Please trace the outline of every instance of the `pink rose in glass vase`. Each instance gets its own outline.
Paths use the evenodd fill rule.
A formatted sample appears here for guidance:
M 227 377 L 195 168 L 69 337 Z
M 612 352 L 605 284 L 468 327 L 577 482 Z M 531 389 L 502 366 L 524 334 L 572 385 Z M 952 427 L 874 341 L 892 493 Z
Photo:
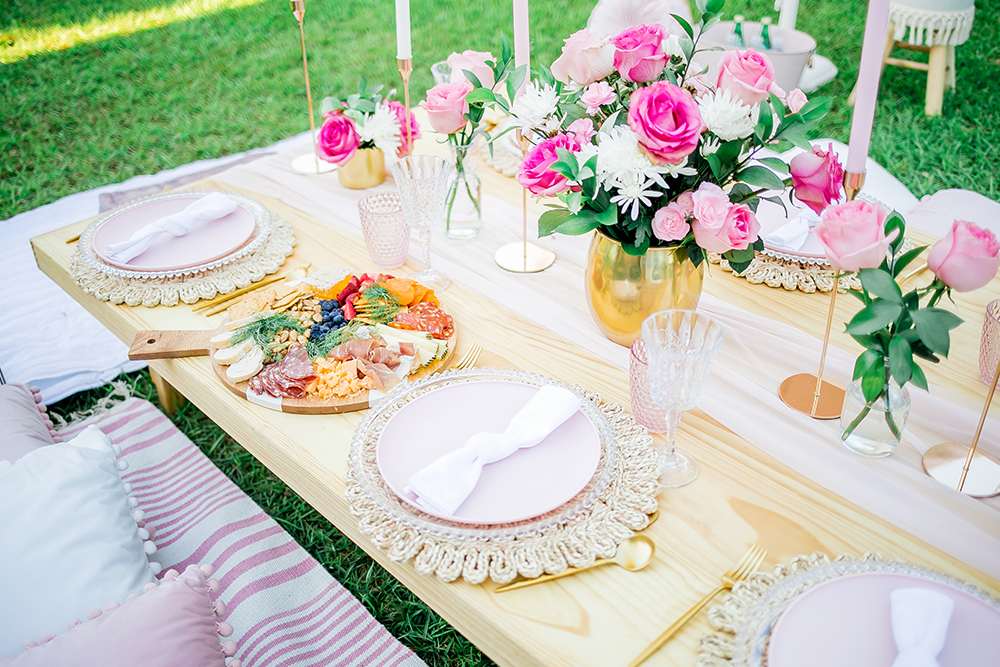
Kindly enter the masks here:
M 638 83 L 654 81 L 659 77 L 667 62 L 668 58 L 661 45 L 667 34 L 665 28 L 659 24 L 637 25 L 629 28 L 611 40 L 615 50 L 612 65 L 625 80 Z
M 707 251 L 722 253 L 732 250 L 744 250 L 757 240 L 760 226 L 752 210 L 744 204 L 731 204 L 728 209 L 722 225 L 715 229 L 708 228 L 696 221 L 692 226 L 695 238 L 699 246 Z
M 993 233 L 970 222 L 956 220 L 948 234 L 934 245 L 929 252 L 927 264 L 940 280 L 957 292 L 966 292 L 975 290 L 988 284 L 994 277 L 1000 264 L 1000 243 Z
M 599 81 L 588 86 L 581 97 L 581 101 L 586 107 L 586 113 L 590 115 L 596 115 L 601 107 L 612 103 L 617 99 L 617 95 L 608 83 L 603 81 Z
M 451 69 L 450 83 L 460 83 L 469 82 L 464 71 L 471 71 L 479 80 L 483 87 L 492 88 L 495 81 L 494 73 L 488 63 L 496 60 L 492 53 L 467 50 L 460 53 L 452 53 L 447 59 L 447 63 Z
M 406 108 L 403 103 L 394 100 L 388 102 L 388 106 L 395 114 L 399 124 L 400 130 L 400 146 L 396 153 L 397 157 L 401 158 L 411 154 L 413 148 L 412 143 L 408 143 L 408 138 L 415 142 L 420 136 L 419 125 L 412 113 L 409 114 L 410 130 L 411 134 L 408 135 L 406 126 L 407 118 Z
M 653 161 L 661 164 L 678 163 L 696 150 L 700 136 L 706 127 L 690 92 L 667 82 L 661 81 L 634 91 L 630 97 L 630 106 L 627 117 L 628 125 L 637 136 L 639 143 Z
M 553 137 L 541 142 L 527 153 L 523 161 L 517 177 L 519 184 L 533 194 L 540 196 L 552 196 L 570 189 L 578 190 L 580 186 L 571 186 L 567 178 L 561 174 L 548 168 L 559 159 L 557 152 L 558 147 L 574 152 L 580 151 L 581 146 L 577 137 L 564 134 L 558 134 Z
M 334 110 L 323 115 L 324 123 L 318 136 L 316 149 L 319 157 L 325 161 L 339 165 L 346 164 L 355 154 L 360 144 L 360 140 L 355 128 L 354 121 L 339 110 Z
M 452 134 L 462 130 L 468 121 L 464 116 L 470 110 L 465 97 L 475 88 L 469 81 L 464 82 L 439 84 L 428 90 L 426 100 L 419 103 L 427 112 L 429 122 L 435 131 L 442 134 Z
M 743 103 L 751 106 L 760 103 L 768 94 L 775 80 L 774 66 L 766 56 L 752 49 L 735 50 L 723 52 L 720 59 L 717 83 L 716 87 L 721 90 L 728 90 L 735 97 L 740 99 Z
M 655 237 L 664 241 L 678 241 L 683 240 L 691 229 L 691 225 L 686 221 L 684 213 L 679 205 L 675 203 L 671 203 L 659 209 L 654 215 L 652 222 L 652 229 Z
M 812 229 L 823 245 L 829 262 L 835 269 L 854 272 L 867 268 L 877 268 L 885 258 L 889 245 L 899 235 L 899 230 L 895 229 L 887 236 L 884 228 L 888 212 L 882 205 L 857 199 L 845 203 L 832 205 L 823 212 L 822 221 Z
M 556 79 L 565 83 L 573 82 L 581 86 L 586 86 L 606 77 L 615 70 L 614 61 L 615 47 L 601 36 L 591 34 L 588 30 L 584 29 L 572 34 L 564 43 L 560 57 L 552 63 L 551 72 Z
M 838 202 L 841 198 L 844 171 L 830 143 L 826 152 L 818 146 L 813 146 L 811 153 L 803 152 L 790 160 L 790 170 L 794 193 L 797 199 L 820 215 L 830 204 Z

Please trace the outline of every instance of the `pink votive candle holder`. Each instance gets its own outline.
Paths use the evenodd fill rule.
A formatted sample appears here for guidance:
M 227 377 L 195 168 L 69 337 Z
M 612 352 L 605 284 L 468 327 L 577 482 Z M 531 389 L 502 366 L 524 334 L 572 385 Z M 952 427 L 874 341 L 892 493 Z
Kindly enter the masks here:
M 668 429 L 667 420 L 668 416 L 666 411 L 653 400 L 650 393 L 648 378 L 648 367 L 645 344 L 643 338 L 639 337 L 631 345 L 629 376 L 630 380 L 630 399 L 633 416 L 636 422 L 652 433 L 665 433 Z
M 402 266 L 406 262 L 410 241 L 410 228 L 405 219 L 398 194 L 393 192 L 370 195 L 359 202 L 359 214 L 366 247 L 374 265 L 381 269 L 393 269 Z
M 988 385 L 992 383 L 993 377 L 997 369 L 998 359 L 1000 359 L 1000 298 L 989 303 L 986 308 L 981 341 L 979 365 L 981 378 Z

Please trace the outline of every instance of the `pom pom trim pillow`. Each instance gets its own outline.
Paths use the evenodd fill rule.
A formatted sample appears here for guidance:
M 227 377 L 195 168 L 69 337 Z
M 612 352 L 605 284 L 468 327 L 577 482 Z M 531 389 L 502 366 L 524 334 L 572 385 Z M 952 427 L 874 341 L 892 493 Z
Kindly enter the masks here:
M 0 462 L 0 646 L 0 656 L 18 655 L 28 642 L 65 631 L 72 620 L 85 618 L 90 609 L 112 602 L 124 603 L 129 594 L 140 593 L 146 584 L 152 583 L 161 566 L 147 561 L 147 554 L 156 551 L 147 531 L 136 523 L 143 515 L 119 474 L 128 464 L 116 459 L 120 451 L 96 426 L 90 426 L 66 444 L 52 444 L 29 452 L 14 463 Z
M 0 461 L 16 461 L 28 453 L 40 447 L 52 444 L 55 440 L 50 421 L 44 412 L 45 408 L 37 394 L 30 389 L 19 385 L 0 385 Z
M 219 591 L 219 581 L 206 578 L 212 574 L 211 565 L 190 565 L 182 575 L 169 569 L 160 585 L 153 583 L 145 585 L 143 595 L 131 595 L 123 606 L 115 603 L 91 610 L 88 621 L 76 624 L 71 630 L 57 637 L 43 637 L 40 644 L 34 642 L 21 654 L 3 665 L 11 667 L 48 667 L 54 665 L 71 665 L 80 667 L 226 667 L 226 657 L 234 654 L 237 645 L 231 640 L 220 643 L 219 635 L 227 637 L 233 633 L 232 626 L 218 619 L 226 613 L 223 601 L 212 602 L 212 594 Z M 231 660 L 227 667 L 240 667 L 240 660 Z

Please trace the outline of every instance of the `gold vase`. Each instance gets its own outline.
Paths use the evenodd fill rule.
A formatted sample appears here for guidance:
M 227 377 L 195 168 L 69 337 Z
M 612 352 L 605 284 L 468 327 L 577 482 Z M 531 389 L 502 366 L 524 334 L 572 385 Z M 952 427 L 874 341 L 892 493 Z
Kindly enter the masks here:
M 682 247 L 662 248 L 650 248 L 644 256 L 627 255 L 620 243 L 597 231 L 590 246 L 585 272 L 587 300 L 592 316 L 605 336 L 614 342 L 627 346 L 641 335 L 641 325 L 644 319 L 654 312 L 667 309 L 696 309 L 702 290 L 704 273 L 704 261 L 696 268 Z
M 358 149 L 353 157 L 345 164 L 339 167 L 338 172 L 339 181 L 344 186 L 351 189 L 366 189 L 379 185 L 385 181 L 386 175 L 384 155 L 380 149 L 374 148 Z

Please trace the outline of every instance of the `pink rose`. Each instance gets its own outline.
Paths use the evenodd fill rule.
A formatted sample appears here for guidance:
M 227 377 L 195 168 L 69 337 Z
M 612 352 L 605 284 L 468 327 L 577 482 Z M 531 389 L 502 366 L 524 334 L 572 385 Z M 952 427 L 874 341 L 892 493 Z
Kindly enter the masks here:
M 688 91 L 667 82 L 659 82 L 640 88 L 631 94 L 627 119 L 629 126 L 637 136 L 639 144 L 647 151 L 653 161 L 662 164 L 679 162 L 696 150 L 701 133 L 707 128 L 701 118 L 697 105 Z
M 557 148 L 563 148 L 575 152 L 579 151 L 581 146 L 577 138 L 566 134 L 556 134 L 555 136 L 542 142 L 530 150 L 526 155 L 522 163 L 518 177 L 518 182 L 532 194 L 542 196 L 552 196 L 570 189 L 578 190 L 580 186 L 571 186 L 567 178 L 561 174 L 548 168 L 558 160 Z
M 814 227 L 814 232 L 823 245 L 830 264 L 836 269 L 855 272 L 865 268 L 877 268 L 886 257 L 886 253 L 889 246 L 899 233 L 899 229 L 894 229 L 891 235 L 886 237 L 884 225 L 888 212 L 883 206 L 858 199 L 846 203 L 832 205 L 824 211 L 821 222 Z
M 717 228 L 709 228 L 699 223 L 697 219 L 692 226 L 696 243 L 706 251 L 723 253 L 732 250 L 746 250 L 758 237 L 760 226 L 751 209 L 744 204 L 734 204 L 729 207 L 722 225 Z
M 672 203 L 667 206 L 660 208 L 654 215 L 652 222 L 652 229 L 655 237 L 664 241 L 675 241 L 684 240 L 692 226 L 685 220 L 685 215 L 676 204 Z
M 733 96 L 738 98 L 744 103 L 751 106 L 757 104 L 767 96 L 774 82 L 775 76 L 773 65 L 766 56 L 752 49 L 725 51 L 720 58 L 717 88 L 730 91 Z
M 663 50 L 662 43 L 667 34 L 665 28 L 659 24 L 632 26 L 611 40 L 616 50 L 614 51 L 613 66 L 626 81 L 641 83 L 654 81 L 659 77 L 669 58 Z
M 714 94 L 714 91 L 708 80 L 706 72 L 698 75 L 687 77 L 685 81 L 686 86 L 691 89 L 695 97 L 699 98 L 699 99 L 707 94 Z
M 974 223 L 956 220 L 949 233 L 932 247 L 928 255 L 927 266 L 946 284 L 957 292 L 968 292 L 984 286 L 992 280 L 1000 263 L 1000 243 L 992 232 L 979 227 Z
M 788 94 L 788 95 L 784 102 L 790 112 L 794 114 L 799 112 L 805 105 L 808 101 L 807 97 L 800 89 L 796 88 Z
M 471 50 L 467 50 L 460 53 L 452 53 L 447 59 L 447 63 L 451 69 L 451 83 L 462 83 L 469 82 L 464 72 L 471 71 L 485 88 L 492 88 L 495 81 L 494 73 L 488 63 L 496 60 L 490 52 L 479 52 Z
M 709 230 L 718 230 L 723 226 L 731 204 L 729 198 L 718 185 L 705 181 L 699 187 L 691 196 L 693 205 L 692 212 L 697 222 L 697 226 Z
M 587 114 L 594 115 L 599 112 L 601 106 L 610 104 L 617 99 L 617 95 L 608 83 L 601 81 L 592 84 L 588 86 L 581 97 L 581 101 L 586 107 Z
M 551 72 L 556 79 L 565 83 L 573 82 L 581 86 L 586 86 L 607 76 L 616 69 L 613 61 L 615 54 L 614 46 L 601 37 L 583 29 L 572 34 L 564 43 L 560 57 L 552 63 Z
M 575 136 L 581 144 L 585 143 L 589 143 L 596 133 L 594 129 L 594 124 L 592 120 L 588 118 L 580 118 L 573 122 L 568 126 L 566 131 L 570 134 Z
M 840 200 L 843 181 L 843 169 L 830 143 L 826 152 L 817 146 L 813 146 L 812 154 L 804 152 L 791 159 L 789 167 L 795 196 L 819 215 L 831 204 Z
M 355 128 L 354 121 L 339 110 L 327 112 L 323 117 L 325 121 L 319 133 L 316 150 L 321 159 L 339 165 L 346 164 L 354 155 L 360 144 L 360 140 Z
M 442 134 L 452 134 L 458 132 L 464 128 L 467 122 L 464 116 L 470 110 L 465 97 L 475 88 L 469 81 L 458 83 L 448 83 L 440 84 L 428 90 L 426 100 L 419 103 L 427 112 L 429 122 L 434 130 Z
M 674 203 L 676 203 L 683 214 L 686 217 L 693 215 L 694 209 L 694 201 L 693 192 L 687 191 L 682 193 L 676 198 Z
M 388 106 L 392 109 L 396 116 L 400 127 L 400 146 L 396 154 L 400 158 L 404 157 L 412 153 L 412 143 L 407 144 L 410 137 L 414 141 L 420 137 L 419 125 L 416 120 L 412 112 L 409 115 L 411 136 L 408 136 L 406 125 L 407 117 L 406 109 L 403 103 L 396 101 L 389 101 Z

